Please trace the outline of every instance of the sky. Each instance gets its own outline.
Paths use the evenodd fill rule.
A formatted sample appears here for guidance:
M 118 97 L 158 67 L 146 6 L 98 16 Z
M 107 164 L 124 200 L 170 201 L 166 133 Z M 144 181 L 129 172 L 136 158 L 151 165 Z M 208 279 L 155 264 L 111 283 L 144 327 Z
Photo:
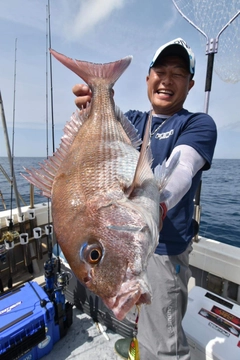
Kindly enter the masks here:
M 146 90 L 146 77 L 149 65 L 155 52 L 162 44 L 179 37 L 187 41 L 196 55 L 196 66 L 195 85 L 189 94 L 184 106 L 190 111 L 205 111 L 205 82 L 208 57 L 205 53 L 207 39 L 180 15 L 170 0 L 50 0 L 51 48 L 72 58 L 101 63 L 118 60 L 128 55 L 133 55 L 133 61 L 115 85 L 115 102 L 123 112 L 132 109 L 147 111 L 150 107 Z M 14 156 L 35 156 L 45 157 L 58 147 L 64 126 L 75 109 L 74 98 L 72 88 L 74 84 L 83 82 L 79 77 L 52 58 L 52 89 L 50 85 L 49 56 L 48 49 L 47 0 L 0 0 L 1 5 L 0 18 L 0 89 L 2 96 L 10 146 Z M 240 159 L 240 122 L 239 111 L 240 89 L 240 16 L 219 36 L 218 51 L 215 55 L 214 66 L 208 113 L 215 119 L 218 130 L 218 140 L 214 157 L 223 158 Z M 214 40 L 222 28 L 236 13 L 240 8 L 240 0 L 236 1 L 221 0 L 221 6 L 216 7 L 217 2 L 213 0 L 176 0 L 181 10 L 206 33 L 207 37 Z M 0 123 L 0 156 L 7 156 L 3 127 Z M 51 92 L 53 96 L 53 107 L 50 106 Z

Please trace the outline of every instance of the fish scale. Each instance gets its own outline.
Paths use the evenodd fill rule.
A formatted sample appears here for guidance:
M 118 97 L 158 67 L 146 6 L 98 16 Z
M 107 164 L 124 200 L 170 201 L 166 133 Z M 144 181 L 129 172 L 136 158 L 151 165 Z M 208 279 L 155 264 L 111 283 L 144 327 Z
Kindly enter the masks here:
M 86 138 L 89 142 L 89 138 L 88 134 L 91 134 L 90 140 L 93 144 L 90 154 L 87 148 L 82 154 L 84 157 L 84 164 L 82 164 L 82 171 L 86 172 L 85 168 L 89 174 L 94 180 L 94 187 L 98 187 L 100 189 L 107 189 L 113 184 L 117 186 L 113 179 L 121 178 L 121 182 L 123 182 L 123 177 L 132 180 L 138 158 L 138 153 L 132 155 L 129 151 L 130 140 L 124 135 L 118 120 L 113 121 L 108 114 L 102 121 L 99 115 L 89 121 Z M 91 192 L 90 186 L 93 186 L 93 184 L 83 177 L 82 183 L 87 193 Z M 125 164 L 126 160 L 121 160 L 126 156 L 128 156 L 128 164 L 134 164 L 123 168 L 123 164 Z M 96 126 L 95 124 L 101 128 L 101 132 L 97 136 L 95 130 Z M 86 143 L 82 138 L 81 145 L 84 149 L 87 145 Z M 122 140 L 128 140 L 127 146 Z M 78 143 L 77 138 L 74 143 Z
M 109 141 L 107 143 L 104 139 L 100 142 L 97 138 L 94 140 L 95 144 L 93 149 L 92 149 L 90 154 L 86 152 L 84 160 L 84 164 L 80 162 L 81 166 L 79 170 L 79 180 L 88 195 L 89 191 L 91 194 L 91 187 L 98 188 L 103 191 L 109 188 L 114 184 L 115 187 L 120 185 L 113 181 L 119 178 L 123 183 L 123 176 L 132 179 L 134 174 L 135 169 L 133 165 L 123 167 L 124 157 L 128 155 L 123 143 L 122 145 L 119 141 L 115 141 L 114 144 Z M 133 158 L 130 153 L 129 160 L 129 164 L 131 164 L 133 160 L 136 166 L 138 154 L 137 156 L 137 152 Z M 70 160 L 71 163 L 71 158 L 69 155 L 66 162 L 67 167 Z M 86 143 L 82 142 L 82 146 L 84 147 Z M 90 176 L 94 181 L 89 181 Z

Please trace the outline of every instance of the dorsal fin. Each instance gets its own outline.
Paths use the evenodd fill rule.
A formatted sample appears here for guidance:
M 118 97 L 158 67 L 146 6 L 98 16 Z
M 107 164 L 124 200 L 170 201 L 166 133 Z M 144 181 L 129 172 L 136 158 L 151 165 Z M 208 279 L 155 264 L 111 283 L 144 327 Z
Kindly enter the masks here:
M 37 187 L 41 190 L 43 195 L 50 198 L 51 196 L 52 185 L 55 177 L 62 162 L 66 157 L 68 153 L 69 149 L 73 142 L 80 128 L 87 118 L 90 110 L 90 105 L 88 105 L 86 109 L 81 110 L 77 110 L 73 113 L 69 122 L 67 122 L 64 128 L 64 135 L 62 136 L 60 145 L 56 152 L 46 160 L 45 159 L 43 164 L 39 164 L 41 169 L 36 169 L 32 168 L 30 169 L 24 168 L 29 175 L 21 174 L 24 178 L 32 184 Z

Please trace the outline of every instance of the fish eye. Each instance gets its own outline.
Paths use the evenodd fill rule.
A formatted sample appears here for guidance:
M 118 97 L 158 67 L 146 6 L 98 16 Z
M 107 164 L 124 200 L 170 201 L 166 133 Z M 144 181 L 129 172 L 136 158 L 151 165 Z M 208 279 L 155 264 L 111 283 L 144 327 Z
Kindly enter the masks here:
M 101 260 L 103 253 L 102 248 L 99 244 L 93 243 L 95 244 L 90 244 L 84 243 L 82 247 L 81 246 L 80 255 L 81 259 L 89 263 L 90 264 L 96 264 Z
M 89 253 L 89 262 L 94 263 L 100 262 L 99 261 L 101 258 L 101 251 L 98 250 L 100 249 L 92 249 Z

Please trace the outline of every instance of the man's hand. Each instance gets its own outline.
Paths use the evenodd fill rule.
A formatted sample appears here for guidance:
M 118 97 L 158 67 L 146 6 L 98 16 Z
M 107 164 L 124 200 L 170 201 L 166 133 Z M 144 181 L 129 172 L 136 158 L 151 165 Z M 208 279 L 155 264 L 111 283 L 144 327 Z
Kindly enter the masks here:
M 76 95 L 75 103 L 77 107 L 81 110 L 82 108 L 86 108 L 88 102 L 89 103 L 90 103 L 92 98 L 92 94 L 91 90 L 88 85 L 82 84 L 76 84 L 72 89 L 73 94 Z M 114 96 L 114 91 L 115 90 L 111 89 L 111 95 Z
M 92 94 L 91 90 L 90 89 L 87 85 L 83 84 L 77 84 L 72 88 L 72 92 L 76 95 L 75 103 L 76 105 L 79 109 L 86 108 L 87 104 L 91 102 Z

